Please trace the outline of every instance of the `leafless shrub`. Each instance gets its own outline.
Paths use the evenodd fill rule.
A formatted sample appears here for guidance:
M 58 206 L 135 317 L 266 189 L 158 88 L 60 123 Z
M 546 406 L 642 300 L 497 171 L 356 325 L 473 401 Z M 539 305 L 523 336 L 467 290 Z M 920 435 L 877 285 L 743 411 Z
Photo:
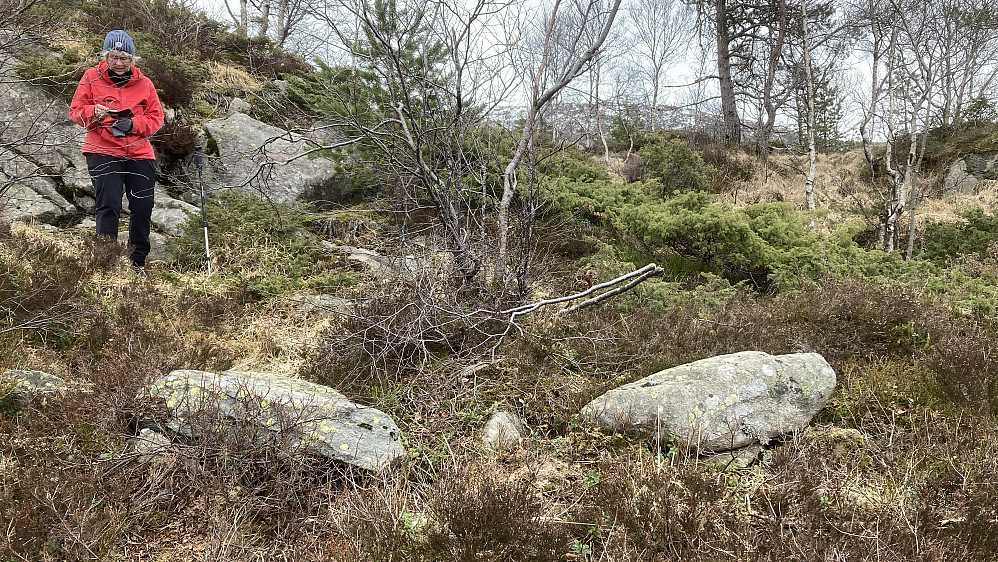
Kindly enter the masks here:
M 79 282 L 86 269 L 81 260 L 53 239 L 35 235 L 30 229 L 20 227 L 14 232 L 9 224 L 0 224 L 0 311 L 0 338 L 36 338 L 42 341 L 64 338 L 74 331 L 74 325 L 81 317 L 71 302 L 80 294 Z
M 421 534 L 428 522 L 420 496 L 407 479 L 408 473 L 403 473 L 396 475 L 386 475 L 371 486 L 361 487 L 344 491 L 344 499 L 333 503 L 331 522 L 334 526 L 346 552 L 342 560 L 369 560 L 376 561 L 399 560 L 418 560 L 425 547 Z
M 533 489 L 533 481 L 511 479 L 492 467 L 473 466 L 445 471 L 440 477 L 429 502 L 434 525 L 427 534 L 428 545 L 435 557 L 453 560 L 532 561 L 562 561 L 570 543 L 570 535 L 562 526 L 544 520 L 542 506 Z

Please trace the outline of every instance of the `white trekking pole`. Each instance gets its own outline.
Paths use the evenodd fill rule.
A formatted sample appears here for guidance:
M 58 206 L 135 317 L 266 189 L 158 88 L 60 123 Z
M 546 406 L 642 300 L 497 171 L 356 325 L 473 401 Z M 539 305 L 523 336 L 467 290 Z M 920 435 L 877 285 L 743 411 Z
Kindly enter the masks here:
M 205 247 L 207 262 L 207 268 L 208 276 L 211 277 L 211 258 L 209 246 L 208 231 L 208 226 L 206 210 L 205 190 L 202 172 L 203 168 L 202 155 L 202 147 L 196 145 L 193 159 L 197 169 L 200 189 L 201 205 Z

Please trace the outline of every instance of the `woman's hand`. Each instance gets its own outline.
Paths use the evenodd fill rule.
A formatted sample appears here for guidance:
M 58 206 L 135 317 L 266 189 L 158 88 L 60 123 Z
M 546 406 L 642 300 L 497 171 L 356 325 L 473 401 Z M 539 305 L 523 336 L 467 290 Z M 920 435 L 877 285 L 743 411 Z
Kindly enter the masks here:
M 102 120 L 108 116 L 109 108 L 100 104 L 94 105 L 94 119 L 98 121 Z

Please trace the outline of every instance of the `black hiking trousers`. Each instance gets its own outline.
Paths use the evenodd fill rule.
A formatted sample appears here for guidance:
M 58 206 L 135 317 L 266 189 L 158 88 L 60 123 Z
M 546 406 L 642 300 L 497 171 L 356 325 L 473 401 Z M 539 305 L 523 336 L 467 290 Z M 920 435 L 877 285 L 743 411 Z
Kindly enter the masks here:
M 146 258 L 151 248 L 150 239 L 151 215 L 154 205 L 155 159 L 128 159 L 94 153 L 85 154 L 90 175 L 96 192 L 96 236 L 107 236 L 117 240 L 119 220 L 122 208 L 122 196 L 127 194 L 129 213 L 129 246 L 134 248 L 130 257 L 134 267 L 144 267 Z

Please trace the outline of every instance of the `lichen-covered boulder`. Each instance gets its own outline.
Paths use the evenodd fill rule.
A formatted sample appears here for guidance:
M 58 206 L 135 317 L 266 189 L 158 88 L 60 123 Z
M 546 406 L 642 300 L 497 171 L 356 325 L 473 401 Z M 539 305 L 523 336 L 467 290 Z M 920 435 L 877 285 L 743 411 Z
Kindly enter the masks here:
M 204 421 L 209 418 L 224 425 L 228 423 L 249 425 L 259 430 L 256 437 L 272 439 L 290 454 L 307 453 L 335 459 L 366 470 L 382 470 L 404 455 L 398 427 L 390 417 L 377 409 L 357 404 L 331 388 L 297 379 L 265 373 L 227 371 L 220 374 L 191 370 L 176 370 L 155 381 L 146 391 L 151 397 L 162 400 L 170 414 L 169 419 L 157 421 L 166 429 L 189 438 L 197 439 L 218 427 L 208 427 Z
M 67 389 L 67 383 L 60 377 L 36 370 L 7 370 L 0 377 L 0 395 L 5 390 L 10 390 L 4 396 L 0 396 L 0 400 L 10 400 L 17 404 L 22 404 L 36 399 L 43 405 L 50 399 L 54 398 Z
M 613 430 L 640 431 L 655 439 L 676 438 L 701 451 L 726 451 L 759 443 L 765 444 L 775 437 L 802 429 L 827 402 L 836 383 L 835 372 L 817 352 L 774 356 L 753 350 L 702 360 L 668 369 L 610 391 L 587 404 L 581 412 L 584 419 L 600 427 Z

